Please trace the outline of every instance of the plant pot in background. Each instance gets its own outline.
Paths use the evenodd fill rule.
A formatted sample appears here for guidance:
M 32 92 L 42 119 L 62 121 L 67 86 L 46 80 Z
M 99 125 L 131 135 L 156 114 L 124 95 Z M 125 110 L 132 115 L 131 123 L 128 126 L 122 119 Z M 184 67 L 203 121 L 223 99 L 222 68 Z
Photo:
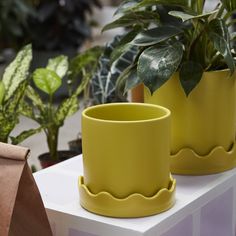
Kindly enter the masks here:
M 187 98 L 179 82 L 178 73 L 174 74 L 170 80 L 159 89 L 151 96 L 148 90 L 145 88 L 145 102 L 148 103 L 160 105 L 170 109 L 172 116 L 171 152 L 172 156 L 171 161 L 171 173 L 196 175 L 216 173 L 230 169 L 236 166 L 236 149 L 235 144 L 236 122 L 235 78 L 231 77 L 228 70 L 223 71 L 205 72 L 199 84 Z
M 79 154 L 76 153 L 78 152 L 68 150 L 64 150 L 62 151 L 58 151 L 58 155 L 59 159 L 58 161 L 53 160 L 50 158 L 50 154 L 49 152 L 41 154 L 38 158 L 40 162 L 41 166 L 43 169 L 59 163 L 63 161 L 67 160 Z
M 87 108 L 82 114 L 83 154 L 84 176 L 80 178 L 79 184 L 80 198 L 80 202 L 83 207 L 88 210 L 98 214 L 117 217 L 138 217 L 155 214 L 168 209 L 174 204 L 175 181 L 170 177 L 169 166 L 170 157 L 169 153 L 170 143 L 170 113 L 167 109 L 157 106 L 139 103 L 113 103 Z

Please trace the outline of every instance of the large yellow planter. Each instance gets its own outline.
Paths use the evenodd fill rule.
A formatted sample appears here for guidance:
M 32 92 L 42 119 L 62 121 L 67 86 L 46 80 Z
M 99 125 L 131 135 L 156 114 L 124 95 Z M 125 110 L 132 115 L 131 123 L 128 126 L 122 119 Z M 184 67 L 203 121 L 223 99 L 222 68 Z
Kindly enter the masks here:
M 99 214 L 118 217 L 135 217 L 154 214 L 166 210 L 172 206 L 174 202 L 175 181 L 170 176 L 169 166 L 170 164 L 170 113 L 167 109 L 153 105 L 133 103 L 117 103 L 113 104 L 100 105 L 88 108 L 82 114 L 82 133 L 84 176 L 80 178 L 79 184 L 81 205 L 88 210 Z
M 181 87 L 177 73 L 163 86 L 151 96 L 148 90 L 145 88 L 145 102 L 160 105 L 166 107 L 171 110 L 172 116 L 171 155 L 172 153 L 171 164 L 171 172 L 179 174 L 191 174 L 195 175 L 216 173 L 233 168 L 236 164 L 235 140 L 236 126 L 236 115 L 235 110 L 236 106 L 235 87 L 235 78 L 230 77 L 228 69 L 227 71 L 205 72 L 200 82 L 188 97 L 186 97 Z

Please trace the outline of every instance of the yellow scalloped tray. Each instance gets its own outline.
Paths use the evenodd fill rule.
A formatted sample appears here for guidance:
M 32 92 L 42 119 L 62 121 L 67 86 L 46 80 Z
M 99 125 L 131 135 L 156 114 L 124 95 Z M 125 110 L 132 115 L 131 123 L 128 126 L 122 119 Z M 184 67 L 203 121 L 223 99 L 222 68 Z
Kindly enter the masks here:
M 175 174 L 186 175 L 205 175 L 218 173 L 235 168 L 236 166 L 236 143 L 234 143 L 230 151 L 226 151 L 223 147 L 219 146 L 214 148 L 210 153 L 204 156 L 199 156 L 196 152 L 189 148 L 182 149 L 176 154 L 171 156 L 171 173 Z
M 123 217 L 127 218 L 134 217 L 140 217 L 152 215 L 165 211 L 169 209 L 174 205 L 175 201 L 176 180 L 172 178 L 170 180 L 170 184 L 168 189 L 164 188 L 157 192 L 154 196 L 150 197 L 143 196 L 143 194 L 135 193 L 125 198 L 121 199 L 116 198 L 108 192 L 101 192 L 97 194 L 92 194 L 85 184 L 82 175 L 79 178 L 79 183 L 80 203 L 82 207 L 91 212 L 101 215 L 113 217 Z

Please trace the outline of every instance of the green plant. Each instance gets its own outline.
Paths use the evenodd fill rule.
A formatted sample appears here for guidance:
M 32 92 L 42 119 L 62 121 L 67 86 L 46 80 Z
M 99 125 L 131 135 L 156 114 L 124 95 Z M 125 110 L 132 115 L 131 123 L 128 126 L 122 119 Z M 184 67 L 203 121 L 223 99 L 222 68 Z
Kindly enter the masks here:
M 6 48 L 13 48 L 18 50 L 20 48 L 24 45 L 26 39 L 25 36 L 26 33 L 29 29 L 28 21 L 29 17 L 33 15 L 34 11 L 30 4 L 25 0 L 1 0 L 0 3 L 0 51 Z
M 26 85 L 27 87 L 28 79 L 29 69 L 32 58 L 32 52 L 31 45 L 27 45 L 19 52 L 14 60 L 6 69 L 0 82 L 0 141 L 7 143 L 9 139 L 11 133 L 14 128 L 19 121 L 19 116 L 21 109 L 21 104 L 23 101 Z
M 70 49 L 74 50 L 81 46 L 84 41 L 91 36 L 90 26 L 87 17 L 87 15 L 92 13 L 93 7 L 101 7 L 99 0 L 92 0 L 88 1 L 82 0 L 65 0 L 61 1 L 57 0 L 38 0 L 34 2 L 36 14 L 32 17 L 31 17 L 29 22 L 31 29 L 30 34 L 33 47 L 38 50 L 57 50 L 66 51 Z
M 110 63 L 110 60 L 112 60 L 112 53 L 114 49 L 121 43 L 125 36 L 119 35 L 121 36 L 116 36 L 113 40 L 105 45 L 103 52 L 99 59 L 99 64 L 97 68 L 96 72 L 90 82 L 91 87 L 92 101 L 93 104 L 101 104 L 113 102 L 126 101 L 126 96 L 120 93 L 116 93 L 116 85 L 117 81 L 123 70 L 133 62 L 135 57 L 137 53 L 137 46 L 132 46 L 127 50 L 122 55 L 115 63 Z
M 117 88 L 124 87 L 124 92 L 140 83 L 144 83 L 152 93 L 168 81 L 173 73 L 179 70 L 180 82 L 187 96 L 197 85 L 200 81 L 204 71 L 219 70 L 229 68 L 232 75 L 235 70 L 235 51 L 233 50 L 235 38 L 235 32 L 230 31 L 230 27 L 236 22 L 232 19 L 232 15 L 236 10 L 236 0 L 220 0 L 214 10 L 210 12 L 204 12 L 204 8 L 205 0 L 171 0 L 167 1 L 161 0 L 126 0 L 121 4 L 116 13 L 121 15 L 118 19 L 105 26 L 104 30 L 107 30 L 118 27 L 132 27 L 127 35 L 127 39 L 124 43 L 120 44 L 114 52 L 117 60 L 125 52 L 130 45 L 138 46 L 138 54 L 133 64 L 126 69 L 121 76 Z M 121 87 L 119 83 L 126 85 Z
M 36 87 L 34 88 L 28 85 L 26 92 L 26 98 L 27 98 L 22 106 L 21 113 L 25 116 L 31 118 L 39 124 L 39 128 L 24 131 L 18 136 L 13 139 L 13 143 L 16 144 L 28 137 L 42 131 L 43 130 L 47 139 L 47 143 L 51 159 L 58 162 L 58 139 L 60 127 L 62 127 L 66 118 L 78 111 L 79 107 L 78 95 L 82 93 L 89 81 L 91 74 L 91 68 L 89 65 L 95 61 L 96 49 L 92 48 L 85 52 L 80 54 L 69 63 L 67 56 L 62 55 L 55 58 L 49 59 L 47 66 L 44 68 L 37 68 L 32 74 L 32 78 Z M 67 79 L 70 86 L 73 81 L 80 73 L 83 77 L 80 83 L 76 88 L 69 86 L 68 93 L 68 97 L 58 104 L 54 103 L 55 94 L 62 84 L 62 78 Z M 42 94 L 37 92 L 41 91 L 47 94 L 47 100 L 45 101 L 41 98 Z

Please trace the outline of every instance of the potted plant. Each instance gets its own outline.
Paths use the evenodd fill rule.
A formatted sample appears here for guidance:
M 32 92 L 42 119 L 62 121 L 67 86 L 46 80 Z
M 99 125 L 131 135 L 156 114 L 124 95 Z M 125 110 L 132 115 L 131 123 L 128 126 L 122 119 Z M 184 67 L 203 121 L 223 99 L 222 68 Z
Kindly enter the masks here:
M 113 53 L 117 58 L 132 45 L 138 46 L 138 54 L 134 62 L 124 72 L 118 82 L 125 84 L 123 92 L 126 92 L 139 84 L 145 84 L 145 102 L 158 104 L 169 108 L 172 113 L 172 139 L 171 146 L 172 160 L 171 164 L 172 172 L 183 174 L 204 174 L 220 172 L 232 168 L 236 165 L 235 132 L 235 120 L 236 116 L 235 109 L 235 81 L 234 77 L 235 65 L 235 53 L 233 49 L 235 34 L 229 29 L 234 23 L 231 17 L 236 8 L 236 3 L 232 0 L 220 0 L 212 12 L 204 12 L 205 0 L 188 1 L 173 0 L 169 1 L 155 0 L 132 0 L 123 2 L 117 10 L 117 14 L 121 14 L 120 18 L 105 26 L 104 30 L 119 27 L 134 26 L 127 35 L 125 44 L 121 44 Z
M 69 63 L 68 56 L 62 55 L 48 60 L 48 65 L 44 68 L 39 68 L 34 71 L 31 76 L 36 88 L 28 85 L 26 92 L 26 98 L 21 109 L 21 114 L 32 119 L 38 123 L 39 127 L 35 129 L 31 129 L 23 132 L 13 139 L 13 143 L 16 144 L 28 137 L 39 132 L 44 131 L 46 136 L 49 153 L 42 154 L 39 158 L 42 166 L 44 168 L 69 158 L 76 155 L 76 152 L 60 151 L 58 149 L 58 138 L 60 129 L 63 125 L 66 118 L 78 111 L 79 107 L 78 95 L 82 93 L 89 80 L 89 76 L 84 76 L 79 85 L 75 88 L 71 86 L 71 82 L 77 73 L 71 70 Z M 69 84 L 68 89 L 68 97 L 59 103 L 55 104 L 54 101 L 56 92 L 62 84 L 62 80 L 65 76 Z M 42 95 L 40 91 L 47 95 L 47 99 L 45 100 L 41 98 Z M 80 54 L 81 58 L 84 54 Z M 85 62 L 84 66 L 86 66 Z
M 28 83 L 29 69 L 32 58 L 32 52 L 31 45 L 27 45 L 19 52 L 14 60 L 7 66 L 0 82 L 0 142 L 8 143 L 12 131 L 19 122 L 19 117 L 21 109 L 21 104 L 23 101 L 26 87 Z

